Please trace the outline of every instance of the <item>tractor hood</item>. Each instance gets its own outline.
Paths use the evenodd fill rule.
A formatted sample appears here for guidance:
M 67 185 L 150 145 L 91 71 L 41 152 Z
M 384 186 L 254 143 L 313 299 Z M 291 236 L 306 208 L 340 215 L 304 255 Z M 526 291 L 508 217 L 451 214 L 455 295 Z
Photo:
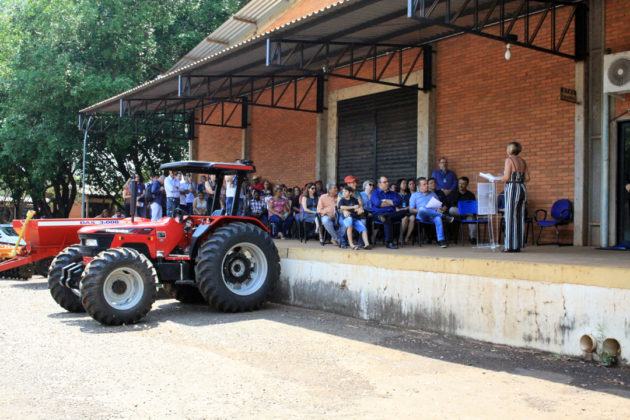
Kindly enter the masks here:
M 120 221 L 120 223 L 113 225 L 97 225 L 85 226 L 78 231 L 78 234 L 96 234 L 100 233 L 115 234 L 123 234 L 132 233 L 138 231 L 150 230 L 157 228 L 165 227 L 171 224 L 179 224 L 175 219 L 165 217 L 156 222 L 152 222 L 148 219 L 140 218 L 136 218 L 134 222 L 131 222 L 131 218 L 127 218 Z

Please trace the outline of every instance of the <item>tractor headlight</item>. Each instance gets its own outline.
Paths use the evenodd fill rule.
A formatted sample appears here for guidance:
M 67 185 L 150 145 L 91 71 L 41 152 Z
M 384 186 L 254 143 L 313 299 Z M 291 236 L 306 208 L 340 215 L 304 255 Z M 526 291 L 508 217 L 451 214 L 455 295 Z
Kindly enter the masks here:
M 91 247 L 96 247 L 98 246 L 98 242 L 97 239 L 93 239 L 93 238 L 91 239 L 84 239 L 84 246 Z

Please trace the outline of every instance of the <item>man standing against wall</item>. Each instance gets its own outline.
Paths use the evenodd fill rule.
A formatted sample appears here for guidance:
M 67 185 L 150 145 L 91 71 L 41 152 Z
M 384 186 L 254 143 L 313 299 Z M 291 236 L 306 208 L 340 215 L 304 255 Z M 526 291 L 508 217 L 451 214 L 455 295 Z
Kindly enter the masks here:
M 433 172 L 431 177 L 436 179 L 437 186 L 436 190 L 441 191 L 447 196 L 457 187 L 457 178 L 456 174 L 448 169 L 448 161 L 445 157 L 441 157 L 438 162 L 439 166 L 439 169 Z

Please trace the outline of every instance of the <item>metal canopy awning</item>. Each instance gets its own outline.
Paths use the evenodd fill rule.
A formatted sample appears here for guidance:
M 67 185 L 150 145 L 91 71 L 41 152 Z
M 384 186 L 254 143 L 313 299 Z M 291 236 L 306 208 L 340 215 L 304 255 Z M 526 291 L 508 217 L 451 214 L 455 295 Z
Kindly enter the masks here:
M 80 111 L 80 128 L 87 128 L 87 116 L 97 117 L 91 129 L 104 130 L 121 126 L 119 119 L 143 120 L 125 127 L 140 127 L 157 136 L 164 131 L 164 124 L 180 124 L 191 135 L 191 125 L 217 125 L 227 127 L 245 127 L 247 123 L 247 106 L 262 106 L 307 112 L 321 112 L 323 108 L 323 82 L 326 78 L 339 77 L 405 88 L 431 90 L 431 44 L 439 40 L 461 34 L 472 34 L 570 59 L 581 60 L 585 58 L 587 10 L 584 0 L 548 1 L 520 0 L 343 0 L 314 13 L 262 34 Z M 423 60 L 424 76 L 422 86 L 409 84 L 409 75 L 419 60 Z M 383 76 L 388 68 L 398 75 L 395 81 L 384 81 Z M 410 51 L 414 59 L 411 64 L 403 65 L 402 54 Z M 386 68 L 378 70 L 373 59 L 380 57 Z M 564 41 L 570 29 L 574 31 L 574 43 Z M 551 37 L 538 36 L 542 28 L 548 28 Z M 314 95 L 315 100 L 307 100 L 308 95 Z

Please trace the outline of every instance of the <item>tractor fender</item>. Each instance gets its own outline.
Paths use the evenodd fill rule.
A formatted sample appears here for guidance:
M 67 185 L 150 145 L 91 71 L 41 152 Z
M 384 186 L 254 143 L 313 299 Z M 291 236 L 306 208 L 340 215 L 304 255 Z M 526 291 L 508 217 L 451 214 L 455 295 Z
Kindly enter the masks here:
M 203 240 L 208 234 L 225 225 L 236 222 L 251 224 L 260 228 L 269 233 L 269 229 L 259 220 L 255 218 L 247 217 L 222 216 L 214 219 L 211 224 L 207 224 L 199 225 L 195 230 L 191 239 L 190 252 L 191 260 L 195 259 L 199 247 Z

